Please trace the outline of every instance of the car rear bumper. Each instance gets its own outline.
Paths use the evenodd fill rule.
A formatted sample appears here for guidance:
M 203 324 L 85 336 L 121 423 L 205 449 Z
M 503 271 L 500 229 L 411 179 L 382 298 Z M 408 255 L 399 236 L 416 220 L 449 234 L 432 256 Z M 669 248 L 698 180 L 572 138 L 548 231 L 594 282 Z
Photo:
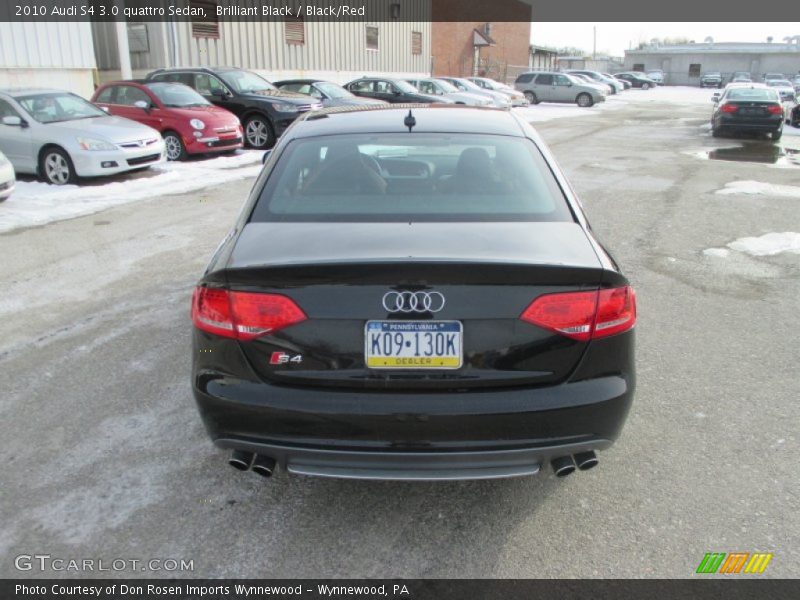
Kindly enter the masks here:
M 635 385 L 632 363 L 632 338 L 626 333 L 588 350 L 571 381 L 555 385 L 526 388 L 498 388 L 448 392 L 372 391 L 286 386 L 264 382 L 242 372 L 208 370 L 197 363 L 224 353 L 226 365 L 247 363 L 236 344 L 209 348 L 199 356 L 197 348 L 205 344 L 196 332 L 193 392 L 207 431 L 216 446 L 270 456 L 289 472 L 321 476 L 390 479 L 454 479 L 503 477 L 532 474 L 551 459 L 588 450 L 604 450 L 619 436 L 631 404 Z M 610 365 L 625 365 L 625 373 L 614 373 Z
M 730 129 L 734 129 L 758 131 L 775 131 L 781 128 L 784 118 L 782 115 L 774 115 L 769 117 L 756 117 L 752 118 L 734 117 L 718 117 L 716 124 L 717 128 L 722 127 Z

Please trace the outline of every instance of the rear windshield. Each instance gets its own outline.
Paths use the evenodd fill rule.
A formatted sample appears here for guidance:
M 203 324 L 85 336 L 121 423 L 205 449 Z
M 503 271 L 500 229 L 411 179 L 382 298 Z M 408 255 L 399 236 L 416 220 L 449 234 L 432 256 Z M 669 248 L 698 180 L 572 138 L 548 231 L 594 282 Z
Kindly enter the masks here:
M 733 89 L 729 90 L 726 100 L 767 101 L 773 102 L 777 100 L 776 91 L 762 88 L 744 88 L 740 89 Z
M 428 221 L 572 221 L 573 217 L 561 190 L 539 151 L 529 139 L 503 136 L 466 134 L 371 134 L 339 135 L 295 140 L 286 147 L 260 195 L 251 217 L 254 222 L 283 221 L 340 221 L 357 222 Z

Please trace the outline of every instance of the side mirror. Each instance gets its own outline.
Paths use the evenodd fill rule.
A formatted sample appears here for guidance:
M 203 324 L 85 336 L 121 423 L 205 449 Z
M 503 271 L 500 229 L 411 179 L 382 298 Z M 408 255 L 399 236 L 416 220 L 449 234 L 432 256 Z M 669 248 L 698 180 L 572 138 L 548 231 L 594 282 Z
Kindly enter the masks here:
M 210 91 L 211 96 L 219 98 L 223 98 L 227 97 L 227 94 L 225 90 L 220 88 L 217 88 Z
M 22 119 L 18 116 L 5 116 L 1 119 L 3 124 L 9 126 L 14 126 L 23 127 L 23 123 Z
M 718 103 L 720 98 L 720 94 L 717 92 L 715 92 L 712 96 L 711 100 L 715 103 Z
M 262 165 L 266 163 L 271 155 L 272 151 L 273 150 L 266 150 L 263 155 L 262 158 Z
M 397 96 L 401 95 L 402 92 L 399 90 L 395 89 L 394 91 L 393 89 L 393 93 L 396 97 Z
M 149 112 L 150 108 L 150 103 L 149 103 L 145 101 L 142 100 L 134 102 L 134 106 L 143 110 L 147 112 Z

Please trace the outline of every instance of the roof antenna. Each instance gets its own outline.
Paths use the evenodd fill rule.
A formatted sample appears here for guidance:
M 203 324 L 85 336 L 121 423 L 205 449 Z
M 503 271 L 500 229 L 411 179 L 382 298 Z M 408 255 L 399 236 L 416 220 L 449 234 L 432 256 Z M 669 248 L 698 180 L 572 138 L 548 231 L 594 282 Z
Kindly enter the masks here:
M 404 125 L 409 128 L 408 129 L 410 133 L 411 132 L 413 127 L 416 125 L 416 120 L 412 113 L 411 109 L 410 108 L 408 114 L 405 118 L 404 121 Z

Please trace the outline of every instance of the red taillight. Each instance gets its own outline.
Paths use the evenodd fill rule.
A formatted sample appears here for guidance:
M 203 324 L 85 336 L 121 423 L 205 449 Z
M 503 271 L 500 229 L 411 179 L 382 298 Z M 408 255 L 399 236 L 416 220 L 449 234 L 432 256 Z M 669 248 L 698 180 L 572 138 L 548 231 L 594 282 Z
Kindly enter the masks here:
M 284 295 L 230 291 L 222 289 L 203 287 L 197 287 L 194 292 L 192 304 L 192 321 L 197 328 L 213 334 L 245 341 L 264 335 L 303 321 L 307 318 L 303 311 L 289 298 Z
M 576 340 L 583 341 L 605 337 L 626 331 L 633 327 L 636 319 L 635 294 L 630 286 L 617 288 L 583 292 L 569 292 L 543 295 L 532 302 L 523 312 L 519 319 L 544 328 L 551 330 Z
M 784 111 L 782 106 L 778 105 L 770 105 L 768 108 L 768 112 L 771 114 L 783 114 Z
M 737 105 L 733 104 L 726 104 L 728 103 L 724 104 L 720 107 L 721 112 L 726 113 L 733 113 L 737 112 L 739 107 Z

